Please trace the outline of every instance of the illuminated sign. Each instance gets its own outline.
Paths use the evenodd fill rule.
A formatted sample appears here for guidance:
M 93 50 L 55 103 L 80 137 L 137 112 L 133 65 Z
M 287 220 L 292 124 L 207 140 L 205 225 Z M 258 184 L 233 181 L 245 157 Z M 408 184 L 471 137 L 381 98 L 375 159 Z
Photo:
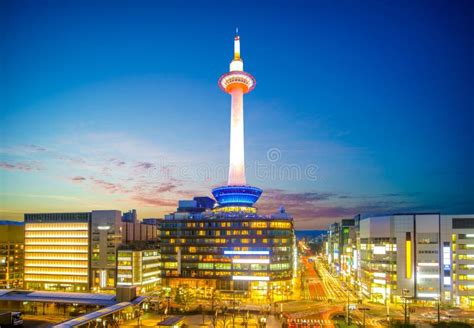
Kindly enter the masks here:
M 110 226 L 98 226 L 97 228 L 100 230 L 109 230 L 110 228 Z
M 270 260 L 268 259 L 233 259 L 232 262 L 235 263 L 242 263 L 259 264 L 269 264 L 270 262 Z
M 233 280 L 242 281 L 268 281 L 271 279 L 267 276 L 233 276 L 232 278 Z
M 448 242 L 444 242 L 443 245 L 443 269 L 444 273 L 443 278 L 443 283 L 444 287 L 450 287 L 451 285 L 451 252 L 450 243 Z
M 352 267 L 353 269 L 357 269 L 358 265 L 358 253 L 356 249 L 354 249 L 353 252 L 353 258 Z
M 374 246 L 373 250 L 373 254 L 381 255 L 385 255 L 386 254 L 386 250 L 385 246 Z
M 225 250 L 224 253 L 226 255 L 269 255 L 269 251 L 237 251 Z
M 412 275 L 412 247 L 411 234 L 412 233 L 408 232 L 406 234 L 406 250 L 405 248 L 406 258 L 405 260 L 406 264 L 406 277 L 407 279 L 411 279 Z

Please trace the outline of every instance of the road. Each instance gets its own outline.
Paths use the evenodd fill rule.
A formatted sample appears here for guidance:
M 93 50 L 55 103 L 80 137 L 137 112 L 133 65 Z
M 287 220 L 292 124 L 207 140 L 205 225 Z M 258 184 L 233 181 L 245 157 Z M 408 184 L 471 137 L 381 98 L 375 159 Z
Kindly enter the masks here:
M 353 308 L 350 312 L 351 322 L 356 325 L 363 327 L 364 313 L 358 309 L 359 305 L 357 296 L 352 291 L 347 289 L 340 281 L 329 272 L 322 263 L 310 261 L 308 256 L 301 256 L 302 274 L 302 279 L 304 300 L 285 305 L 285 312 L 287 312 L 291 322 L 297 325 L 315 327 L 333 327 L 334 324 L 332 320 L 334 317 L 345 318 L 348 300 Z M 366 327 L 380 328 L 385 326 L 379 321 L 386 316 L 377 316 L 370 314 L 370 310 L 365 312 L 365 323 Z

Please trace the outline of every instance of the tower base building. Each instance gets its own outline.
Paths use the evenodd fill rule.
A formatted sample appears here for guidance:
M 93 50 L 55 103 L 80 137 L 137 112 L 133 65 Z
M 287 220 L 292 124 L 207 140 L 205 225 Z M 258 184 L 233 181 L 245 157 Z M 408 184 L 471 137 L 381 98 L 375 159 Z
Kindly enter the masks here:
M 177 212 L 166 216 L 162 224 L 161 239 L 162 272 L 163 286 L 174 288 L 185 286 L 198 289 L 201 293 L 209 295 L 217 290 L 224 296 L 236 298 L 249 298 L 261 303 L 268 303 L 289 298 L 292 293 L 296 267 L 296 244 L 292 218 L 282 210 L 278 213 L 270 216 L 264 216 L 256 213 L 236 212 L 225 212 L 210 209 L 202 213 L 196 214 Z

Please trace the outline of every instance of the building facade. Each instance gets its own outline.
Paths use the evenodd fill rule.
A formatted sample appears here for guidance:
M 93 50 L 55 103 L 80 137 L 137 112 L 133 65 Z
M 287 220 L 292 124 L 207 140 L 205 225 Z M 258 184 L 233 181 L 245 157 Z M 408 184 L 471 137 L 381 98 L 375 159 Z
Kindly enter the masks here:
M 239 296 L 254 298 L 263 301 L 285 297 L 284 293 L 292 289 L 296 258 L 295 251 L 295 238 L 292 218 L 283 212 L 270 216 L 264 216 L 253 213 L 209 211 L 198 214 L 178 212 L 166 216 L 162 224 L 161 239 L 162 272 L 165 286 L 174 287 L 185 285 L 192 287 L 211 288 L 226 292 L 240 293 Z
M 123 242 L 122 216 L 120 211 L 92 211 L 90 224 L 91 238 L 90 261 L 91 287 L 92 291 L 111 290 L 115 289 L 116 269 L 116 253 L 118 248 Z
M 161 259 L 160 252 L 156 244 L 145 244 L 139 243 L 134 245 L 125 245 L 120 247 L 117 251 L 117 287 L 126 286 L 136 286 L 139 293 L 143 293 L 151 291 L 161 285 Z
M 403 302 L 404 298 L 411 298 L 419 302 L 428 302 L 439 301 L 447 305 L 474 307 L 474 215 L 441 215 L 437 213 L 406 213 L 392 215 L 367 217 L 356 222 L 356 244 L 353 262 L 357 271 L 356 285 L 362 297 L 377 302 Z M 327 254 L 328 258 L 334 254 L 333 250 Z M 328 250 L 330 244 L 328 238 Z
M 23 223 L 10 221 L 0 221 L 0 289 L 23 288 L 24 260 L 24 227 Z
M 43 214 L 25 214 L 25 288 L 35 290 L 68 291 L 82 292 L 90 290 L 90 277 L 89 273 L 90 263 L 90 239 L 91 235 L 90 228 L 91 213 L 47 213 Z
M 111 291 L 116 287 L 117 267 L 117 249 L 124 243 L 143 239 L 156 241 L 158 231 L 155 224 L 145 225 L 139 222 L 122 222 L 122 216 L 120 211 L 112 210 L 73 213 L 51 213 L 25 214 L 25 288 L 35 290 L 65 291 L 78 292 L 84 291 L 103 292 Z M 123 228 L 132 225 L 130 229 Z

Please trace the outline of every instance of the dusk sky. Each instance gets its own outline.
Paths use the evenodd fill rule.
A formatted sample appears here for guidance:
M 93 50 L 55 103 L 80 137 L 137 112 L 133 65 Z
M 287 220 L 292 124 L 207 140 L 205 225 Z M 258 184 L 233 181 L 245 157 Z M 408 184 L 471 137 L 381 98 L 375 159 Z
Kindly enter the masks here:
M 138 210 L 139 217 L 160 217 L 176 209 L 178 200 L 208 194 L 212 188 L 226 183 L 230 120 L 230 97 L 216 86 L 219 76 L 229 70 L 235 29 L 238 25 L 245 70 L 257 77 L 257 88 L 245 97 L 245 139 L 248 182 L 265 190 L 257 206 L 262 213 L 273 213 L 282 205 L 294 216 L 297 229 L 322 229 L 335 220 L 361 214 L 415 211 L 439 211 L 443 213 L 474 213 L 474 124 L 473 1 L 273 1 L 269 2 L 229 1 L 27 1 L 0 1 L 0 219 L 22 220 L 24 212 L 88 211 L 98 209 Z

